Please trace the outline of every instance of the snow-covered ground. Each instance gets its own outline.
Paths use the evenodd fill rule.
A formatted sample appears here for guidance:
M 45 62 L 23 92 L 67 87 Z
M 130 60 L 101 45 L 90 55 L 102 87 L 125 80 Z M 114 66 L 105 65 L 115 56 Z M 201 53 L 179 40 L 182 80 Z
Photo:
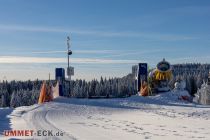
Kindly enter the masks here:
M 36 104 L 32 106 L 19 107 L 13 110 L 8 108 L 4 109 L 0 109 L 0 130 L 1 134 L 5 130 L 33 130 L 36 132 L 39 130 L 52 130 L 53 133 L 64 132 L 64 136 L 53 137 L 41 136 L 25 137 L 25 139 L 53 139 L 94 140 L 126 140 L 130 139 L 135 140 L 147 139 L 158 140 L 166 139 L 175 140 L 179 139 L 188 140 L 197 139 L 210 140 L 210 106 L 204 106 L 177 100 L 176 95 L 171 93 L 165 93 L 155 96 L 147 97 L 133 96 L 129 98 L 115 99 L 72 99 L 60 97 L 54 101 L 40 105 Z M 13 137 L 11 137 L 0 136 L 0 139 L 8 139 Z M 24 139 L 24 137 L 14 137 L 16 139 Z

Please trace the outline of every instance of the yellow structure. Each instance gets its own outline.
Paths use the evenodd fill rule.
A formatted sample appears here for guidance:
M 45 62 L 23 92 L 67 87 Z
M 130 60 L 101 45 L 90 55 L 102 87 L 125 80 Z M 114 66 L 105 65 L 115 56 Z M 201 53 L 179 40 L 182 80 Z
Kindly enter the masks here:
M 153 91 L 154 92 L 165 92 L 170 90 L 169 86 L 168 85 L 169 81 L 171 80 L 173 76 L 171 66 L 169 62 L 165 61 L 165 59 L 162 60 L 162 61 L 158 63 L 156 68 L 152 71 L 150 72 L 148 78 L 149 76 L 149 84 L 151 88 Z
M 161 81 L 162 80 L 170 80 L 172 77 L 172 73 L 171 66 L 169 62 L 165 61 L 165 59 L 162 60 L 162 61 L 158 63 L 156 68 L 153 72 L 154 75 L 154 79 L 157 80 Z
M 154 76 L 155 80 L 170 80 L 172 77 L 172 71 L 170 70 L 168 70 L 164 72 L 157 69 L 156 69 L 154 73 Z

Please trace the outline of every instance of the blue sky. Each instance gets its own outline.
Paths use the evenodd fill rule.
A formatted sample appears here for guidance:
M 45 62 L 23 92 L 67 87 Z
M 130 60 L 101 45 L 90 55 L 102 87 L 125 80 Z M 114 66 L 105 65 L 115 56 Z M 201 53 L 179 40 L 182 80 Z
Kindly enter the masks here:
M 66 67 L 67 62 L 65 53 L 66 49 L 66 38 L 69 34 L 71 38 L 71 47 L 73 54 L 70 59 L 71 65 L 75 67 L 75 74 L 74 79 L 79 78 L 90 80 L 101 76 L 112 77 L 121 77 L 131 72 L 131 66 L 140 62 L 147 62 L 150 67 L 154 67 L 158 62 L 164 58 L 173 64 L 191 62 L 210 63 L 210 1 L 208 0 L 149 0 L 52 0 L 0 0 L 0 80 L 6 79 L 11 80 L 43 79 L 47 79 L 49 72 L 54 78 L 54 71 L 55 67 Z

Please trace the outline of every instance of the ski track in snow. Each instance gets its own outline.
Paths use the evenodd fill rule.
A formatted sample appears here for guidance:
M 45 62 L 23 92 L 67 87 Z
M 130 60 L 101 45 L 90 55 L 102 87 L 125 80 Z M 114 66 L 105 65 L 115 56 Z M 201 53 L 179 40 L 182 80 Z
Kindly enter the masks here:
M 196 139 L 210 140 L 210 106 L 205 106 L 182 102 L 170 102 L 165 99 L 164 101 L 158 97 L 147 98 L 134 96 L 134 97 L 122 99 L 102 99 L 98 100 L 57 98 L 54 102 L 45 103 L 42 105 L 36 105 L 25 107 L 20 107 L 15 109 L 10 116 L 11 120 L 12 128 L 17 130 L 22 128 L 36 130 L 51 130 L 54 132 L 63 131 L 65 136 L 51 137 L 36 137 L 36 136 L 24 139 L 47 139 L 84 140 L 117 140 L 119 139 L 124 140 L 131 139 L 135 140 L 148 139 L 169 139 L 173 140 L 182 139 Z M 5 137 L 0 137 L 0 138 L 5 139 Z

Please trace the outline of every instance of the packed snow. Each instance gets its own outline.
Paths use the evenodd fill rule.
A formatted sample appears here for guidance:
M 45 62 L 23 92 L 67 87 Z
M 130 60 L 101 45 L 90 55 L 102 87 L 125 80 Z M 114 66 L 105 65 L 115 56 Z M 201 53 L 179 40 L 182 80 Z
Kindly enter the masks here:
M 188 140 L 197 139 L 210 140 L 210 106 L 207 106 L 191 103 L 187 101 L 179 100 L 177 91 L 164 93 L 154 96 L 146 97 L 136 96 L 132 96 L 128 98 L 104 99 L 80 99 L 59 97 L 52 102 L 45 103 L 41 105 L 37 104 L 30 106 L 26 106 L 15 108 L 14 110 L 9 108 L 0 109 L 0 132 L 1 134 L 0 139 L 7 139 L 11 138 L 18 139 L 45 139 L 94 140 L 126 140 L 130 139 L 135 140 L 148 139 L 157 140 L 168 139 L 172 140 L 183 139 Z M 52 132 L 63 132 L 64 136 L 39 136 L 35 135 L 32 137 L 7 137 L 3 136 L 4 130 L 11 130 L 34 130 L 35 132 L 38 130 L 52 130 Z M 181 91 L 183 95 L 187 94 L 186 91 Z

